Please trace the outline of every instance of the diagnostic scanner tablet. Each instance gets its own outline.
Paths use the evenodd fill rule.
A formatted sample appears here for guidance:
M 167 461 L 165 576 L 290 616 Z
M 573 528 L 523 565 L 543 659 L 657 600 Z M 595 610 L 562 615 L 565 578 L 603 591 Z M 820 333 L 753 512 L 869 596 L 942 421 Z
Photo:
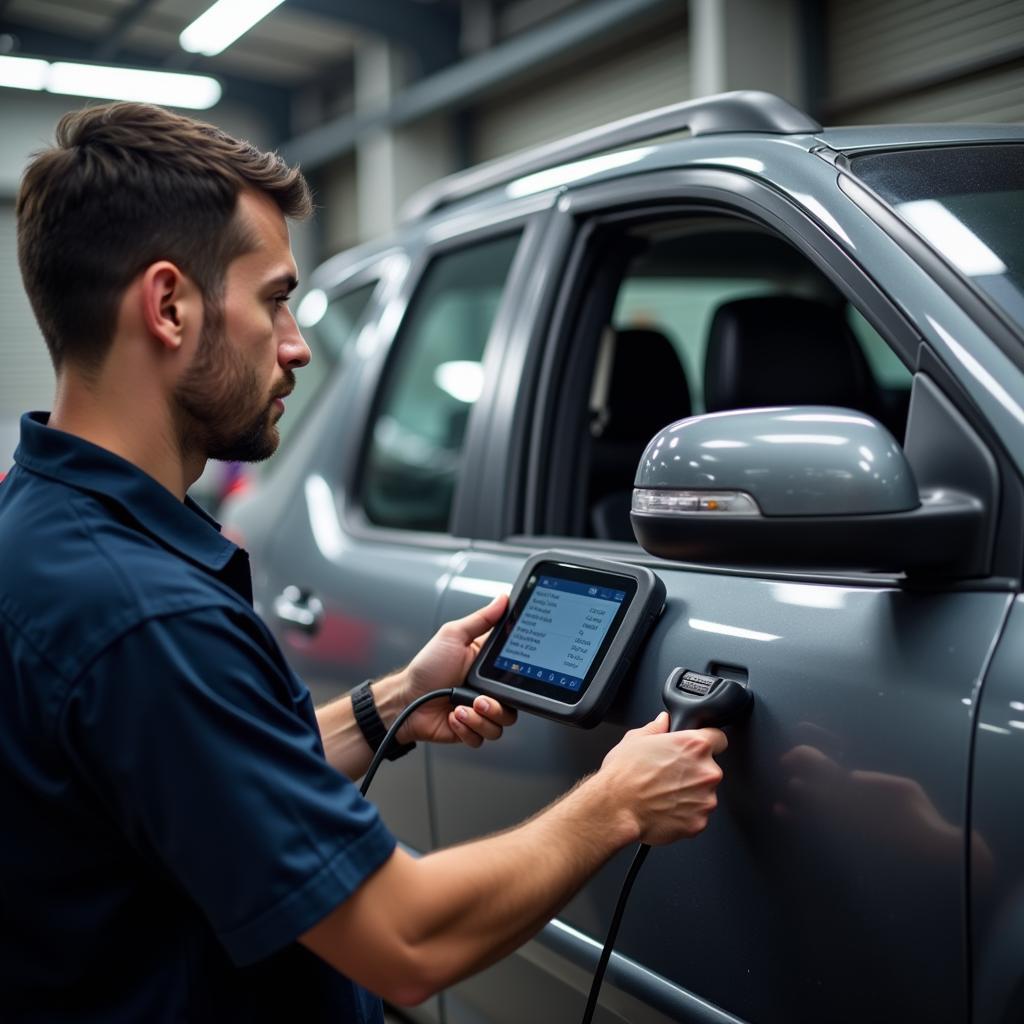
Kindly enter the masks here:
M 661 580 L 647 568 L 549 550 L 530 557 L 515 583 L 506 614 L 494 629 L 469 673 L 468 685 L 508 705 L 576 725 L 591 726 L 600 721 L 645 638 L 663 608 L 666 590 Z

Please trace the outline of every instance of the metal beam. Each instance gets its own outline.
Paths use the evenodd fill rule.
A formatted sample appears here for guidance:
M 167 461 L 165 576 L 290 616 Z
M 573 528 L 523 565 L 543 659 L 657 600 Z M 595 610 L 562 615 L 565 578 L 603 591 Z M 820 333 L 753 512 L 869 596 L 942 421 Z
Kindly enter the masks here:
M 828 92 L 828 49 L 827 6 L 818 0 L 799 0 L 800 49 L 802 54 L 803 84 L 802 106 L 812 116 L 821 118 L 824 99 Z
M 290 134 L 291 91 L 287 89 L 270 85 L 254 79 L 217 73 L 212 75 L 221 83 L 224 91 L 223 98 L 235 101 L 255 109 L 270 124 L 272 144 L 277 145 Z M 89 40 L 25 27 L 9 22 L 0 23 L 0 34 L 10 34 L 16 38 L 19 45 L 17 53 L 52 60 L 64 60 L 94 62 L 92 44 Z M 125 51 L 119 60 L 104 62 L 115 65 L 156 70 L 160 69 L 160 60 L 152 55 Z
M 318 167 L 346 153 L 365 137 L 440 112 L 463 109 L 476 99 L 513 79 L 622 32 L 627 27 L 632 31 L 667 11 L 684 12 L 678 0 L 596 0 L 548 24 L 417 82 L 395 98 L 390 106 L 375 113 L 350 115 L 338 118 L 290 140 L 280 147 L 287 160 L 300 163 L 307 169 Z
M 419 60 L 421 73 L 430 73 L 455 62 L 459 56 L 460 20 L 455 11 L 441 3 L 427 4 L 413 0 L 389 0 L 375 3 L 364 0 L 285 0 L 290 8 L 347 23 L 354 28 L 379 35 L 414 53 Z
M 130 31 L 159 0 L 134 0 L 134 2 L 122 9 L 114 19 L 112 24 L 107 31 L 106 38 L 96 45 L 92 52 L 92 59 L 99 61 L 107 61 L 116 54 Z

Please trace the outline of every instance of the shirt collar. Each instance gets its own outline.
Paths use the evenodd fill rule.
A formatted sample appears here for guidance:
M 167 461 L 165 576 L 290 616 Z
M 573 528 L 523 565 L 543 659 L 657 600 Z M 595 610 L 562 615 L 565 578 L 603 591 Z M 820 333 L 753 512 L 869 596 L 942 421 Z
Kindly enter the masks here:
M 145 531 L 186 558 L 216 572 L 221 571 L 239 548 L 220 534 L 220 525 L 187 495 L 183 502 L 141 469 L 116 454 L 76 436 L 48 426 L 49 413 L 32 412 L 22 415 L 20 443 L 14 454 L 14 462 L 30 471 L 83 491 L 103 496 L 117 504 Z

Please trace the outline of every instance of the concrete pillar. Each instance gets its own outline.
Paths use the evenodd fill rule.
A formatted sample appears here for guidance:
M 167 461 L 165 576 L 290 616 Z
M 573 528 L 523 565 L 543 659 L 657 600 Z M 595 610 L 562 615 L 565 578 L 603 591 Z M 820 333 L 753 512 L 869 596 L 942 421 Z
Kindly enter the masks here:
M 399 128 L 378 132 L 356 146 L 356 183 L 359 237 L 363 240 L 385 234 L 393 228 L 401 205 L 413 192 L 456 169 L 456 141 L 450 118 L 437 115 Z M 355 103 L 357 115 L 386 108 L 410 80 L 408 58 L 399 50 L 384 41 L 373 41 L 362 46 L 356 51 L 355 72 Z
M 690 43 L 693 94 L 699 96 L 739 89 L 760 89 L 775 93 L 798 106 L 805 106 L 799 14 L 800 10 L 798 0 L 690 0 Z

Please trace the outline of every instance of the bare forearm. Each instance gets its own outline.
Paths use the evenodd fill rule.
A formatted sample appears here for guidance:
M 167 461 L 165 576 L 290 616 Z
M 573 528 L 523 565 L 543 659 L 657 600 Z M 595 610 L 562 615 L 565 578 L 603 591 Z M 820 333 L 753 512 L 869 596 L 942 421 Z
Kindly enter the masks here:
M 638 826 L 603 785 L 590 778 L 542 814 L 515 829 L 465 845 L 441 851 L 416 860 L 399 851 L 333 915 L 304 936 L 305 943 L 340 970 L 395 1002 L 416 1003 L 434 992 L 502 958 L 537 932 L 611 855 L 638 837 Z M 346 935 L 361 935 L 361 943 L 346 942 Z
M 426 856 L 417 863 L 420 884 L 418 913 L 410 922 L 407 940 L 425 951 L 440 973 L 437 988 L 491 965 L 527 941 L 564 907 L 582 886 L 615 852 L 637 839 L 636 826 L 627 816 L 617 814 L 592 777 L 538 817 L 511 831 Z

